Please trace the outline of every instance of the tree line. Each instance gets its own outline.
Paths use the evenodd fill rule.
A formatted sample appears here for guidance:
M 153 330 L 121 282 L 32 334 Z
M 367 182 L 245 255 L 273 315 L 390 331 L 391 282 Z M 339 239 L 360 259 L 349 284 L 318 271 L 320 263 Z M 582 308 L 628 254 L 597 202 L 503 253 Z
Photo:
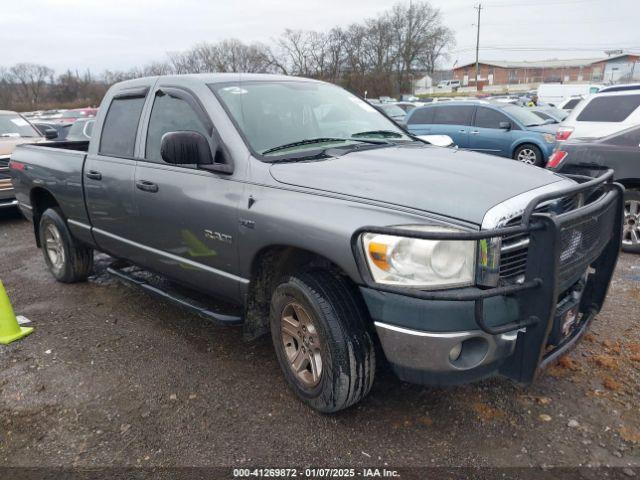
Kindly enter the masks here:
M 287 29 L 269 45 L 260 42 L 246 43 L 236 39 L 229 39 L 214 43 L 201 43 L 185 51 L 166 54 L 165 59 L 126 71 L 105 71 L 96 76 L 89 72 L 68 71 L 58 75 L 50 68 L 44 65 L 22 63 L 6 68 L 0 68 L 0 107 L 20 111 L 51 108 L 69 108 L 99 104 L 108 87 L 116 82 L 137 77 L 170 74 L 217 72 L 276 73 L 315 78 L 338 84 L 360 95 L 367 91 L 369 96 L 394 95 L 411 92 L 413 81 L 426 73 L 432 73 L 454 43 L 453 32 L 443 24 L 441 12 L 425 1 L 399 3 L 379 15 L 345 27 L 336 27 L 324 32 Z

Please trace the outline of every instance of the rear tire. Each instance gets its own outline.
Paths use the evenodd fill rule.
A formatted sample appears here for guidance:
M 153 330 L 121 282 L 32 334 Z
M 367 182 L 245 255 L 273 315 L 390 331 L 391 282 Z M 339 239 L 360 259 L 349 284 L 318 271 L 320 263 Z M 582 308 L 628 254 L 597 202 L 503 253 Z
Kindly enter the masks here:
M 640 253 L 640 190 L 626 189 L 624 196 L 625 209 L 624 213 L 623 226 L 622 251 L 630 253 Z
M 374 344 L 367 328 L 368 313 L 354 286 L 345 279 L 327 271 L 318 270 L 294 275 L 283 280 L 275 290 L 272 297 L 270 319 L 272 338 L 277 357 L 286 380 L 290 387 L 302 401 L 320 412 L 335 412 L 353 405 L 365 397 L 373 384 L 375 372 L 375 361 Z
M 57 208 L 49 208 L 42 214 L 39 224 L 39 238 L 45 261 L 49 270 L 58 281 L 65 283 L 72 283 L 85 281 L 93 267 L 93 250 L 77 241 L 72 235 L 68 228 L 61 211 Z
M 514 152 L 513 158 L 516 160 L 526 164 L 541 167 L 544 162 L 543 156 L 541 151 L 536 145 L 530 144 L 525 144 L 518 146 Z

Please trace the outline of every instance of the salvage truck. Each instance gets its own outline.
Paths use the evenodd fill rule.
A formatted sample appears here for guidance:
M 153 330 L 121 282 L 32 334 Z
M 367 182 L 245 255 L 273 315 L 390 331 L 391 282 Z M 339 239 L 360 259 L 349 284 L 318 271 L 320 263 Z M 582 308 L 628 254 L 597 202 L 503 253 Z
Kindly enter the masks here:
M 334 412 L 360 401 L 372 388 L 377 360 L 386 359 L 401 380 L 428 385 L 463 384 L 499 374 L 526 385 L 580 339 L 603 305 L 621 243 L 623 188 L 612 181 L 612 171 L 594 179 L 561 175 L 497 157 L 433 146 L 411 135 L 361 99 L 336 86 L 314 80 L 272 75 L 209 74 L 144 78 L 115 84 L 105 95 L 90 140 L 19 146 L 11 157 L 10 169 L 20 210 L 34 223 L 35 239 L 53 276 L 60 282 L 83 282 L 92 270 L 94 250 L 115 257 L 108 271 L 128 282 L 222 324 L 241 325 L 248 340 L 270 332 L 275 352 L 287 383 L 300 399 L 321 412 Z

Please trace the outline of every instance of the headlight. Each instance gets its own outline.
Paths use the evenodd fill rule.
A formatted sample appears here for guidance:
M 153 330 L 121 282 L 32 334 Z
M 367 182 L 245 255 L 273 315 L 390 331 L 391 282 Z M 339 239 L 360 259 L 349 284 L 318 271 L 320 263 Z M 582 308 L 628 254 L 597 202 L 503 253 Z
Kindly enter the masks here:
M 473 285 L 474 280 L 476 257 L 476 242 L 464 240 L 427 240 L 371 233 L 365 233 L 362 237 L 363 246 L 370 272 L 376 283 L 403 286 L 415 288 L 438 289 Z M 407 227 L 405 228 L 433 232 L 457 232 L 453 229 L 433 226 L 427 227 Z
M 550 134 L 544 134 L 544 138 L 547 143 L 554 143 L 556 139 L 554 135 Z

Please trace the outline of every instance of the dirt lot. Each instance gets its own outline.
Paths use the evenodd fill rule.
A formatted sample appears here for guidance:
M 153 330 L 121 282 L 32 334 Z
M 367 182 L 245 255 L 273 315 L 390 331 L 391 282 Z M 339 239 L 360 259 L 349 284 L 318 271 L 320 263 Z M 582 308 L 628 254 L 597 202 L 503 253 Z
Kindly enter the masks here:
M 299 402 L 286 388 L 268 338 L 246 345 L 238 329 L 220 328 L 107 277 L 102 261 L 95 278 L 86 284 L 66 285 L 56 283 L 47 272 L 27 221 L 6 215 L 0 219 L 0 274 L 17 312 L 31 319 L 36 330 L 30 337 L 0 349 L 0 465 L 11 466 L 323 466 L 550 466 L 609 465 L 627 467 L 626 475 L 640 475 L 640 256 L 622 255 L 606 306 L 581 345 L 527 390 L 500 379 L 473 385 L 446 389 L 425 388 L 401 383 L 388 371 L 381 372 L 369 397 L 355 407 L 331 417 L 315 413 Z

